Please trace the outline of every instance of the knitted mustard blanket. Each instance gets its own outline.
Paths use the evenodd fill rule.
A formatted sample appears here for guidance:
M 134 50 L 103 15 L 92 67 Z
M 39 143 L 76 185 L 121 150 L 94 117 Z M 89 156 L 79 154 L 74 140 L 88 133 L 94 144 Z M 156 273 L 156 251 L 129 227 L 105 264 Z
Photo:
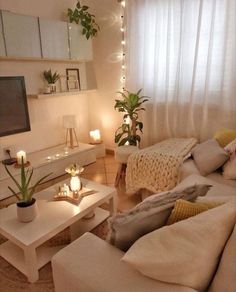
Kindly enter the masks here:
M 191 149 L 196 145 L 197 141 L 195 138 L 172 138 L 163 141 L 150 147 L 145 148 L 131 155 L 128 160 L 126 174 L 126 192 L 130 194 L 135 193 L 141 189 L 146 189 L 154 193 L 170 190 L 177 185 L 179 178 L 179 171 L 185 156 L 190 153 Z

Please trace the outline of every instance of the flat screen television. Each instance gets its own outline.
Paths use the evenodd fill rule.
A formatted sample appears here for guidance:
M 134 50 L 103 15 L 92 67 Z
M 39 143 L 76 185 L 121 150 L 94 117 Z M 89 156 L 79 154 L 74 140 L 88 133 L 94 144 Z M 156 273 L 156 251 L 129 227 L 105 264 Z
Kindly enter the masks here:
M 31 130 L 30 126 L 30 122 L 28 110 L 27 99 L 25 85 L 24 76 L 17 76 L 15 77 L 0 77 L 0 137 L 28 131 Z

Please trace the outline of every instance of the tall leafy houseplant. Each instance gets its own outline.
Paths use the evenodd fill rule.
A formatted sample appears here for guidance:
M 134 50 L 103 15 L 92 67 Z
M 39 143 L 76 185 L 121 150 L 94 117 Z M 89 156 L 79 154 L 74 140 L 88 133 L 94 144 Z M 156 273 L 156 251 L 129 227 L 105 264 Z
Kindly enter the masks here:
M 124 112 L 123 121 L 124 121 L 120 127 L 116 130 L 115 137 L 115 143 L 118 143 L 118 146 L 122 146 L 128 142 L 128 144 L 136 146 L 140 143 L 141 139 L 140 135 L 136 132 L 142 132 L 143 127 L 143 123 L 139 119 L 139 111 L 145 111 L 143 104 L 149 100 L 149 97 L 145 96 L 140 96 L 142 89 L 141 89 L 136 93 L 132 93 L 128 91 L 124 90 L 124 92 L 117 92 L 123 96 L 121 100 L 116 99 L 114 108 L 120 112 Z M 128 119 L 130 119 L 130 123 L 124 122 Z
M 69 20 L 70 24 L 71 23 L 75 22 L 77 24 L 81 24 L 82 28 L 82 34 L 86 36 L 87 40 L 88 39 L 97 35 L 97 34 L 100 29 L 99 25 L 96 23 L 95 19 L 95 15 L 89 13 L 88 11 L 89 7 L 84 5 L 81 5 L 79 0 L 76 5 L 76 8 L 73 10 L 69 8 L 67 13 Z

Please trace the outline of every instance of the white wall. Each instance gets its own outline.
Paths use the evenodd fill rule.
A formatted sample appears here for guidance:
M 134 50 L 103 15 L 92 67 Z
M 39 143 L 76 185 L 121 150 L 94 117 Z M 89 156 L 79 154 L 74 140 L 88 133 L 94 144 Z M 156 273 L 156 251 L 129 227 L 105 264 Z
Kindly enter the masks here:
M 31 132 L 23 133 L 0 138 L 0 147 L 4 147 L 10 145 L 14 145 L 17 150 L 21 148 L 29 152 L 55 145 L 63 142 L 65 137 L 65 131 L 62 127 L 62 116 L 65 114 L 77 114 L 79 140 L 84 142 L 88 141 L 88 133 L 90 129 L 100 128 L 107 148 L 114 148 L 114 133 L 121 120 L 121 115 L 115 112 L 114 107 L 115 93 L 121 89 L 120 79 L 121 73 L 121 64 L 117 57 L 121 51 L 120 14 L 121 10 L 120 5 L 116 0 L 87 0 L 81 2 L 91 7 L 91 11 L 95 14 L 101 30 L 93 42 L 94 52 L 94 64 L 98 87 L 97 92 L 75 96 L 51 98 L 47 98 L 44 100 L 36 100 L 28 99 L 30 117 L 31 121 Z M 39 62 L 34 62 L 0 61 L 0 75 L 3 76 L 25 75 L 27 93 L 35 93 L 43 88 L 43 83 L 41 75 L 44 70 L 51 68 L 62 74 L 65 74 L 65 69 L 74 67 L 83 70 L 83 64 Z M 13 11 L 12 12 L 43 17 L 51 19 L 56 19 L 65 20 L 65 13 L 68 7 L 73 7 L 77 1 L 71 0 L 42 0 L 38 1 L 34 0 L 0 0 L 0 9 Z M 0 158 L 3 152 L 0 149 Z

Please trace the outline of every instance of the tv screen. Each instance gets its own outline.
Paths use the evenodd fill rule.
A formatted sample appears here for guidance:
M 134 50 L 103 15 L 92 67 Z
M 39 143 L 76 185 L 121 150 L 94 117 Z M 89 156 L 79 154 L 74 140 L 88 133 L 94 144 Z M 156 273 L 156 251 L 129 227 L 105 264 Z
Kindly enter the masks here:
M 25 85 L 24 77 L 20 76 L 15 77 L 0 77 L 0 137 L 28 131 L 30 131 L 30 123 L 28 111 L 27 100 Z

